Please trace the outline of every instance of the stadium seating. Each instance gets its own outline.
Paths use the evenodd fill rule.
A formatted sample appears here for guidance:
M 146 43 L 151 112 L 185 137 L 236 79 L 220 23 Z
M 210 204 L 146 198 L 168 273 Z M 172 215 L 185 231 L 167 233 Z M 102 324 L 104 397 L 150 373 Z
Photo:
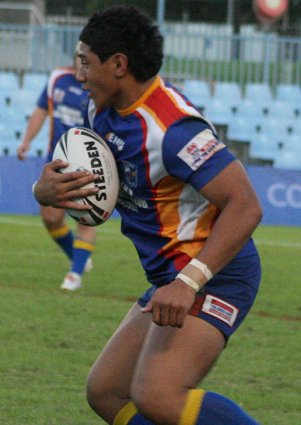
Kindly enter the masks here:
M 282 149 L 284 137 L 282 133 L 279 132 L 272 129 L 264 132 L 261 132 L 255 135 L 251 140 L 249 151 L 249 156 L 254 159 L 258 159 L 268 161 L 273 161 L 278 151 Z
M 245 116 L 241 116 L 233 120 L 229 125 L 227 132 L 227 139 L 231 141 L 237 141 L 243 143 L 250 143 L 253 138 L 257 135 L 260 130 L 256 124 Z
M 229 125 L 234 118 L 234 113 L 231 104 L 215 98 L 211 98 L 208 102 L 204 110 L 204 114 L 213 124 L 218 125 Z
M 301 103 L 301 90 L 299 86 L 298 85 L 280 84 L 276 89 L 276 99 L 280 101 L 282 101 L 286 103 L 293 103 L 297 102 Z
M 299 150 L 297 154 L 295 150 L 279 150 L 275 156 L 274 161 L 274 167 L 278 169 L 300 170 L 301 172 L 301 154 Z
M 250 100 L 257 101 L 258 103 L 262 103 L 269 102 L 273 100 L 273 95 L 270 87 L 268 84 L 260 83 L 249 83 L 246 85 L 245 94 L 245 99 Z
M 2 72 L 4 71 L 0 72 L 0 86 L 1 88 L 5 88 L 7 90 L 15 90 L 20 88 L 19 79 L 16 73 L 10 72 Z
M 232 105 L 234 107 L 240 103 L 242 99 L 242 95 L 241 90 L 238 84 L 233 82 L 216 82 L 213 95 L 214 98 Z
M 47 82 L 47 74 L 43 73 L 25 73 L 23 77 L 23 81 L 22 88 L 25 90 L 30 90 L 36 92 L 37 92 L 37 94 L 42 91 L 44 87 Z
M 183 88 L 182 90 L 183 94 L 189 98 L 189 99 L 197 108 L 204 109 L 209 101 L 211 97 L 210 89 L 209 85 L 205 81 L 199 80 L 185 80 L 183 84 Z

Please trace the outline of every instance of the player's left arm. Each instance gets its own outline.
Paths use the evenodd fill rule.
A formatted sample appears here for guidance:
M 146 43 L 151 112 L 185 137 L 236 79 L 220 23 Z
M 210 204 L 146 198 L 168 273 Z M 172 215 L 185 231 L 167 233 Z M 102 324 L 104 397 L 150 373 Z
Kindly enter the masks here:
M 206 160 L 198 170 L 195 165 L 195 157 L 190 153 L 193 148 L 190 139 L 182 149 L 177 149 L 178 153 L 173 159 L 174 172 L 187 181 L 197 187 L 205 199 L 218 208 L 219 215 L 204 246 L 195 258 L 208 267 L 209 271 L 214 275 L 232 260 L 245 244 L 260 221 L 262 216 L 262 210 L 252 185 L 241 163 L 233 158 L 229 152 L 216 141 L 216 153 Z M 149 304 L 142 311 L 147 312 L 152 312 L 154 322 L 159 325 L 166 325 L 182 327 L 186 315 L 194 302 L 196 291 L 179 277 L 168 285 L 160 288 L 155 292 Z M 201 289 L 207 282 L 208 278 L 203 271 L 193 265 L 189 264 L 180 272 L 194 283 Z M 203 147 L 203 152 L 206 151 L 206 146 L 203 142 L 203 134 L 207 138 L 209 132 L 203 133 L 204 129 L 200 128 L 197 143 Z M 209 143 L 210 150 L 213 145 Z

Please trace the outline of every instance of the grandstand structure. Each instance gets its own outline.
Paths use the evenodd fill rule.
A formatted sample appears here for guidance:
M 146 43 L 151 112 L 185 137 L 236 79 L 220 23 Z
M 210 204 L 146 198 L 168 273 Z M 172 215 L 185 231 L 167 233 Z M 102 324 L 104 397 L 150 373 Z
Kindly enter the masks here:
M 163 77 L 175 83 L 184 94 L 215 124 L 224 140 L 238 155 L 244 163 L 255 164 L 264 164 L 301 170 L 301 90 L 301 42 L 300 38 L 286 37 L 272 33 L 260 32 L 257 28 L 250 26 L 242 26 L 239 35 L 233 33 L 232 27 L 226 24 L 217 26 L 205 24 L 179 23 L 164 23 L 161 29 L 165 39 L 165 60 L 162 70 Z M 14 156 L 30 114 L 50 72 L 54 67 L 70 64 L 73 59 L 74 49 L 85 18 L 56 19 L 45 16 L 42 0 L 33 0 L 27 4 L 23 3 L 23 20 L 16 22 L 0 22 L 0 156 Z M 32 145 L 31 156 L 44 156 L 47 145 L 48 132 L 47 124 Z M 0 7 L 8 14 L 13 10 L 20 10 L 20 3 L 0 1 Z

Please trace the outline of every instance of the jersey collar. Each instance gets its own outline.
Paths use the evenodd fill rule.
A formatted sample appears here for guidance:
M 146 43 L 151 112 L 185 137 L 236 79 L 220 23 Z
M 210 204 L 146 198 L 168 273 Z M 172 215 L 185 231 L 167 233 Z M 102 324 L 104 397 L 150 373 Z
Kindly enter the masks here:
M 130 114 L 134 112 L 140 105 L 144 103 L 147 98 L 157 89 L 157 87 L 161 85 L 161 77 L 157 76 L 152 84 L 136 102 L 129 107 L 125 109 L 121 110 L 117 110 L 117 111 L 121 116 L 125 116 Z

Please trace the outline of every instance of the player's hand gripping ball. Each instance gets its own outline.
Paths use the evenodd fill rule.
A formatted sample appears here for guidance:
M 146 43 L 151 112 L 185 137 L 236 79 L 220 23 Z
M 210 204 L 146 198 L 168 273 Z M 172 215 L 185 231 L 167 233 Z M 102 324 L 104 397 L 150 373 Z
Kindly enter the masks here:
M 89 205 L 94 208 L 84 211 L 80 211 L 72 209 L 67 209 L 66 212 L 74 219 L 80 223 L 89 226 L 96 226 L 101 224 L 108 220 L 114 209 L 117 201 L 119 189 L 119 178 L 116 163 L 113 155 L 106 143 L 101 137 L 91 130 L 84 128 L 74 127 L 62 135 L 55 148 L 53 155 L 53 160 L 60 159 L 69 163 L 68 167 L 60 169 L 60 172 L 65 173 L 85 170 L 98 175 L 98 179 L 91 183 L 87 184 L 84 188 L 88 188 L 99 187 L 99 193 L 86 197 L 74 199 L 75 202 L 85 205 Z

